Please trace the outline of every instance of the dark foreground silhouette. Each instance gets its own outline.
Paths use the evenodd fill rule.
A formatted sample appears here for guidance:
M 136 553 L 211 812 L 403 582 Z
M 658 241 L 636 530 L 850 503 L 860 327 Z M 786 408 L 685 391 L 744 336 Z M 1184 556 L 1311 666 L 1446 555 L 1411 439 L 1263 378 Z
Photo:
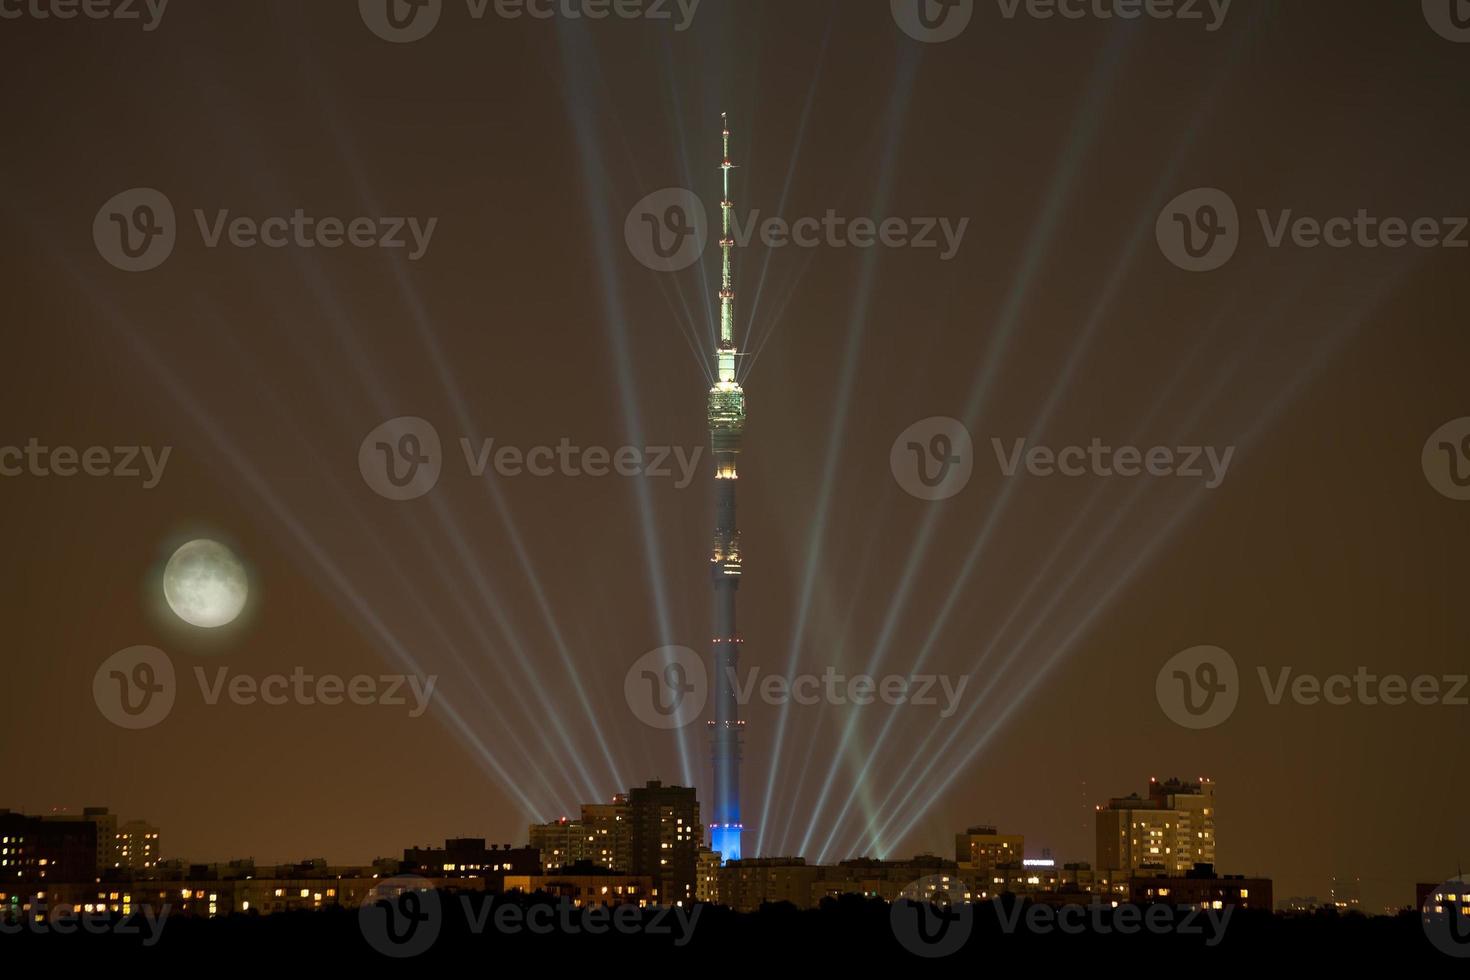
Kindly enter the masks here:
M 23 925 L 12 920 L 0 932 L 0 962 L 15 967 L 25 962 L 194 965 L 255 963 L 433 967 L 489 956 L 484 962 L 554 967 L 585 963 L 622 969 L 669 964 L 693 969 L 699 960 L 726 970 L 789 966 L 792 962 L 872 968 L 879 965 L 917 968 L 959 966 L 990 971 L 1002 965 L 1054 968 L 1059 962 L 1123 967 L 1170 963 L 1200 967 L 1319 969 L 1324 963 L 1463 970 L 1470 961 L 1451 954 L 1470 952 L 1470 936 L 1432 941 L 1417 913 L 1375 918 L 1326 912 L 1286 915 L 1235 910 L 1204 913 L 1163 907 L 1077 907 L 1067 912 L 1010 899 L 951 909 L 849 897 L 806 911 L 775 904 L 745 915 L 712 905 L 670 910 L 585 910 L 548 896 L 428 893 L 366 908 L 205 919 L 166 915 L 151 909 L 126 919 L 93 917 Z

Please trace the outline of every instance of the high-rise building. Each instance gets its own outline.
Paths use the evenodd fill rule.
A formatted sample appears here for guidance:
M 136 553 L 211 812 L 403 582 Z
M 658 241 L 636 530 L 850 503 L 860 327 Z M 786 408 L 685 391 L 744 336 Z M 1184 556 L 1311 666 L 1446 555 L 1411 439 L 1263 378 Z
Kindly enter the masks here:
M 702 847 L 698 854 L 696 869 L 697 876 L 695 897 L 697 902 L 721 903 L 720 878 L 722 856 L 717 852 Z
M 530 828 L 530 845 L 540 850 L 542 869 L 550 871 L 581 862 L 588 862 L 610 870 L 625 872 L 631 867 L 631 826 L 628 813 L 628 798 L 626 794 L 617 794 L 610 803 L 582 804 L 580 819 L 563 818 L 544 824 L 533 824 Z
M 81 818 L 63 819 L 29 816 L 0 809 L 0 881 L 33 883 L 54 881 L 65 882 L 94 881 L 98 874 L 98 824 Z
M 37 818 L 52 823 L 93 823 L 97 829 L 96 865 L 99 873 L 121 866 L 119 862 L 117 833 L 118 823 L 118 816 L 111 813 L 107 807 L 85 807 L 81 814 L 58 812 L 49 813 Z
M 51 813 L 35 818 L 49 824 L 92 824 L 96 829 L 96 874 L 106 874 L 110 872 L 136 872 L 154 868 L 161 858 L 160 844 L 161 832 L 158 827 L 142 820 L 134 820 L 120 823 L 118 815 L 111 813 L 107 807 L 85 807 L 81 814 L 63 813 Z
M 1150 798 L 1162 808 L 1179 814 L 1181 833 L 1181 846 L 1191 868 L 1196 864 L 1214 865 L 1216 861 L 1215 838 L 1215 801 L 1213 780 L 1203 778 L 1193 783 L 1171 778 L 1164 782 L 1150 780 Z
M 120 841 L 118 833 L 118 816 L 110 813 L 107 807 L 84 807 L 82 816 L 78 819 L 93 822 L 97 827 L 98 855 L 98 868 L 100 873 L 110 868 L 125 868 L 130 867 L 122 859 L 120 851 Z
M 625 875 L 646 876 L 655 882 L 658 902 L 693 902 L 695 898 L 702 852 L 709 859 L 702 845 L 704 834 L 696 792 L 692 787 L 668 786 L 652 781 L 616 796 L 608 803 L 584 804 L 577 820 L 567 818 L 529 826 L 530 847 L 539 851 L 541 872 L 551 875 L 574 867 L 599 868 Z
M 150 870 L 157 865 L 161 857 L 160 846 L 161 831 L 158 827 L 142 820 L 132 820 L 117 826 L 112 836 L 112 868 L 136 872 Z M 99 823 L 99 839 L 103 829 Z
M 689 903 L 695 901 L 699 858 L 703 837 L 699 806 L 695 790 L 691 787 L 665 786 L 659 781 L 650 781 L 645 786 L 632 788 L 628 795 L 628 820 L 630 824 L 630 874 L 652 876 L 659 885 L 660 901 L 666 904 Z
M 1024 858 L 1024 835 L 1015 834 L 1001 835 L 994 826 L 973 826 L 955 837 L 955 860 L 966 874 L 986 875 L 998 866 L 1020 865 Z
M 581 820 L 565 818 L 540 824 L 532 824 L 529 829 L 529 846 L 538 851 L 541 867 L 544 871 L 551 872 L 570 865 L 591 860 L 591 842 L 589 833 Z
M 708 395 L 708 418 L 715 469 L 716 515 L 711 565 L 714 590 L 712 656 L 714 671 L 713 717 L 710 721 L 713 766 L 710 849 L 720 852 L 726 861 L 742 858 L 742 825 L 740 798 L 741 730 L 734 678 L 738 665 L 741 638 L 736 627 L 736 596 L 742 570 L 742 554 L 736 518 L 737 467 L 745 417 L 745 398 L 735 370 L 738 354 L 734 337 L 733 224 L 730 185 L 730 131 L 727 114 L 722 118 L 723 174 L 720 310 L 720 333 L 716 356 L 716 381 Z
M 1213 780 L 1204 779 L 1193 784 L 1171 779 L 1163 784 L 1151 779 L 1149 799 L 1134 795 L 1110 800 L 1107 806 L 1098 808 L 1096 824 L 1097 844 L 1097 863 L 1100 870 L 1129 872 L 1143 870 L 1180 874 L 1193 870 L 1196 864 L 1215 864 L 1215 801 Z
M 588 859 L 598 866 L 625 873 L 630 869 L 632 837 L 627 794 L 617 794 L 610 803 L 586 804 L 582 806 L 582 824 L 587 840 Z

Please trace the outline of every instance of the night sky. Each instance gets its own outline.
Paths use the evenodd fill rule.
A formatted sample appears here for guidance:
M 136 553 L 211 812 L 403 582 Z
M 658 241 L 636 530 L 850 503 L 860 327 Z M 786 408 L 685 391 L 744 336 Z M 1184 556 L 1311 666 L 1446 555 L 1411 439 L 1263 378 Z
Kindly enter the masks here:
M 713 504 L 707 447 L 695 482 L 618 477 L 471 477 L 457 444 L 704 447 L 719 252 L 681 273 L 651 272 L 624 245 L 624 218 L 645 194 L 679 185 L 718 209 L 720 111 L 731 113 L 736 211 L 771 215 L 969 219 L 960 249 L 750 246 L 737 253 L 737 318 L 749 412 L 740 477 L 742 666 L 768 674 L 824 672 L 969 676 L 955 715 L 916 706 L 747 706 L 743 791 L 748 850 L 826 859 L 952 852 L 953 833 L 979 822 L 1026 834 L 1028 856 L 1094 861 L 1093 807 L 1173 775 L 1217 781 L 1220 870 L 1273 876 L 1277 896 L 1326 895 L 1332 875 L 1362 878 L 1364 907 L 1409 904 L 1414 881 L 1443 881 L 1468 857 L 1464 705 L 1271 705 L 1256 673 L 1448 675 L 1467 671 L 1470 505 L 1435 492 L 1420 462 L 1429 435 L 1470 411 L 1470 249 L 1270 246 L 1255 213 L 1447 219 L 1470 214 L 1470 48 L 1437 35 L 1415 2 L 1234 2 L 1224 23 L 1036 19 L 981 0 L 961 37 L 932 45 L 907 37 L 882 1 L 703 0 L 686 31 L 669 21 L 475 18 L 456 0 L 422 41 L 388 44 L 348 2 L 173 2 L 159 21 L 0 20 L 5 139 L 0 235 L 5 327 L 0 446 L 172 446 L 163 480 L 25 475 L 2 478 L 0 806 L 32 812 L 97 805 L 162 826 L 166 857 L 361 862 L 455 835 L 524 843 L 527 827 L 652 778 L 709 785 L 703 722 L 674 735 L 642 724 L 624 699 L 624 673 L 643 653 L 668 644 L 708 651 Z M 991 444 L 1023 438 L 1042 445 L 1236 446 L 1225 480 L 1002 475 Z M 433 707 L 206 704 L 194 668 L 260 677 L 300 668 L 315 674 L 437 674 Z M 207 247 L 192 214 L 291 215 L 437 218 L 428 249 Z M 175 547 L 200 536 L 228 544 L 247 566 L 252 595 L 241 619 L 215 631 L 185 626 L 162 604 L 161 569 Z M 91 679 L 107 656 L 140 643 L 166 650 L 182 681 L 173 713 L 153 729 L 125 732 L 97 711 Z M 398 415 L 429 419 L 445 443 L 444 474 L 429 496 L 397 503 L 372 492 L 357 469 L 363 437 Z M 1223 269 L 1195 274 L 1171 265 L 1154 238 L 1164 204 L 1198 186 L 1225 189 L 1240 210 L 1241 245 Z M 1243 678 L 1239 707 L 1220 727 L 1186 731 L 1161 711 L 1154 680 L 1170 656 L 1203 643 L 1229 650 Z M 905 428 L 933 415 L 967 419 L 974 441 L 974 478 L 948 501 L 916 500 L 890 472 L 890 447 Z M 129 274 L 103 261 L 91 230 L 104 201 L 137 186 L 159 189 L 178 212 L 176 249 L 158 269 Z

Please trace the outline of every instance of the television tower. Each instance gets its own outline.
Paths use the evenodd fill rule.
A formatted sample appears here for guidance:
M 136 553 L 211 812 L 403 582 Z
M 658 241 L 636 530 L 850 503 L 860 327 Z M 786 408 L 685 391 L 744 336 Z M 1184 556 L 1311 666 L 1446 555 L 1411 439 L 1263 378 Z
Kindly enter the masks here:
M 711 565 L 714 593 L 713 636 L 714 692 L 714 718 L 710 722 L 714 780 L 710 846 L 726 861 L 742 857 L 740 799 L 741 728 L 734 683 L 741 642 L 736 623 L 736 597 L 742 566 L 739 532 L 736 523 L 737 466 L 745 417 L 744 393 L 736 378 L 737 350 L 734 339 L 734 316 L 732 203 L 730 191 L 730 132 L 727 112 L 722 114 L 723 170 L 720 312 L 720 337 L 716 352 L 717 380 L 709 393 L 708 416 L 715 469 L 716 516 Z

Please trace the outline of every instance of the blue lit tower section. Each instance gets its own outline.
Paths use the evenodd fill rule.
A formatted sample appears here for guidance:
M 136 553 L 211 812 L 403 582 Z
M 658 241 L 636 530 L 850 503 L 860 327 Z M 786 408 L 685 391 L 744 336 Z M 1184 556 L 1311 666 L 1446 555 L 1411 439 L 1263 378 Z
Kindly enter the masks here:
M 734 295 L 732 269 L 732 204 L 730 192 L 730 132 L 726 113 L 723 128 L 722 266 L 720 296 L 720 338 L 716 355 L 718 380 L 709 393 L 708 413 L 715 470 L 716 518 L 711 564 L 714 593 L 713 631 L 714 717 L 710 722 L 714 781 L 710 847 L 728 861 L 742 857 L 740 799 L 741 729 L 734 683 L 741 643 L 736 620 L 736 598 L 742 567 L 739 532 L 736 521 L 737 466 L 745 417 L 744 392 L 736 380 L 737 351 L 734 340 Z

